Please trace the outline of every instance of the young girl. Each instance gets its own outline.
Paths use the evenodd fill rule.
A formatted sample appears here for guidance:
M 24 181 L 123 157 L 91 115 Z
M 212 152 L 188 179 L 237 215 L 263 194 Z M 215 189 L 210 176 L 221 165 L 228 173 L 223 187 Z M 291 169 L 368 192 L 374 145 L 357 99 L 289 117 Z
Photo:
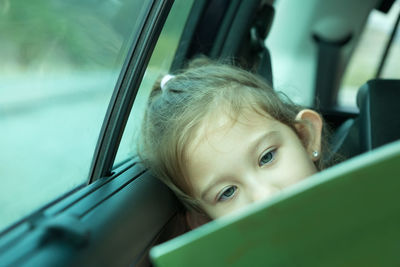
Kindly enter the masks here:
M 172 189 L 187 209 L 186 216 L 189 228 L 194 228 L 208 221 L 241 209 L 249 204 L 269 198 L 281 190 L 315 173 L 322 168 L 321 161 L 321 134 L 323 123 L 319 114 L 309 109 L 304 109 L 294 104 L 277 93 L 260 78 L 248 72 L 233 66 L 210 62 L 203 60 L 196 60 L 186 69 L 173 76 L 168 74 L 153 89 L 143 123 L 139 153 L 145 164 L 153 173 Z

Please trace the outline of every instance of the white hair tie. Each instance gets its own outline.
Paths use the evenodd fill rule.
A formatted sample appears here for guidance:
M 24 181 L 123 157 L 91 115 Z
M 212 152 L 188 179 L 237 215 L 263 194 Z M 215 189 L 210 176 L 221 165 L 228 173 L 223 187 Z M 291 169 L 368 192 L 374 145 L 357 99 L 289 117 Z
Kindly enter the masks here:
M 169 81 L 176 76 L 168 74 L 164 76 L 161 81 L 160 86 L 162 91 L 164 92 L 165 88 L 165 86 L 167 83 Z

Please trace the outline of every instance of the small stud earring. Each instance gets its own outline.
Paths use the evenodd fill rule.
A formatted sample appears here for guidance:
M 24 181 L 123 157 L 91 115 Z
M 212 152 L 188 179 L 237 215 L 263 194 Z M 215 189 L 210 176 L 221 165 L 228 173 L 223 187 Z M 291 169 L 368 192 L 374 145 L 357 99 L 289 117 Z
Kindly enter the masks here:
M 313 157 L 315 158 L 319 156 L 319 155 L 318 151 L 313 151 L 312 154 Z

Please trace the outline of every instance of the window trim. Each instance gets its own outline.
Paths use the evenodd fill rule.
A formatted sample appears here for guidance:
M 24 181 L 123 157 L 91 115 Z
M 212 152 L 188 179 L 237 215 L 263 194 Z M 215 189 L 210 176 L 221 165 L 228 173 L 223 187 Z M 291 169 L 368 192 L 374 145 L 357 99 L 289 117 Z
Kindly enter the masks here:
M 112 175 L 112 168 L 122 136 L 125 127 L 134 101 L 151 55 L 173 3 L 173 0 L 154 0 L 151 5 L 149 12 L 146 18 L 139 35 L 133 44 L 123 68 L 106 113 L 94 154 L 89 173 L 89 184 L 103 177 L 107 177 Z
M 0 235 L 0 262 L 5 265 L 26 265 L 30 266 L 43 265 L 48 266 L 59 265 L 61 261 L 65 266 L 74 265 L 82 266 L 115 265 L 135 265 L 148 249 L 163 226 L 177 212 L 178 206 L 177 200 L 173 193 L 138 162 L 138 158 L 134 158 L 117 169 L 115 174 L 110 178 L 99 180 L 74 193 L 41 213 L 35 221 L 26 221 L 11 231 Z M 147 193 L 150 188 L 155 190 L 157 197 Z M 133 238 L 140 238 L 141 242 L 132 242 Z M 137 220 L 138 208 L 142 219 Z M 155 208 L 163 205 L 161 212 Z M 125 229 L 122 231 L 115 231 L 115 229 Z

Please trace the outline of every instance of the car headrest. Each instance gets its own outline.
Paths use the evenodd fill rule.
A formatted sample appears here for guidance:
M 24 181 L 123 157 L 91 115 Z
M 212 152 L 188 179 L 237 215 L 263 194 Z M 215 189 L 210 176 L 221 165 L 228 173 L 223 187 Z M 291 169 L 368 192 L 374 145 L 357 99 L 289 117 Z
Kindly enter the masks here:
M 361 151 L 365 152 L 390 142 L 400 139 L 400 106 L 399 102 L 400 98 L 400 80 L 375 79 L 369 81 L 360 88 L 357 97 L 357 104 L 360 110 L 359 121 Z

